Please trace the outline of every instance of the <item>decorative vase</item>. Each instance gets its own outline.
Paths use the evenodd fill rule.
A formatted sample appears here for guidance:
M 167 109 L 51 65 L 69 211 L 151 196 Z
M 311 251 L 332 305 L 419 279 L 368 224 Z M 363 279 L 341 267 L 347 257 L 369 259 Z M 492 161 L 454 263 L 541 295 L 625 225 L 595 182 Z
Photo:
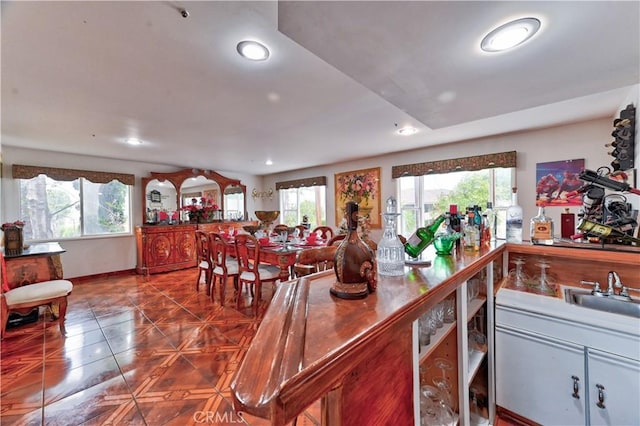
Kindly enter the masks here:
M 336 275 L 337 281 L 330 289 L 331 294 L 337 297 L 345 299 L 359 299 L 365 297 L 376 289 L 376 266 L 375 255 L 371 248 L 361 239 L 357 232 L 358 222 L 358 204 L 352 201 L 346 203 L 347 235 L 338 247 L 334 257 L 334 271 Z
M 3 227 L 4 234 L 4 238 L 5 256 L 17 256 L 23 253 L 23 231 L 22 227 L 16 226 L 9 226 L 7 227 Z

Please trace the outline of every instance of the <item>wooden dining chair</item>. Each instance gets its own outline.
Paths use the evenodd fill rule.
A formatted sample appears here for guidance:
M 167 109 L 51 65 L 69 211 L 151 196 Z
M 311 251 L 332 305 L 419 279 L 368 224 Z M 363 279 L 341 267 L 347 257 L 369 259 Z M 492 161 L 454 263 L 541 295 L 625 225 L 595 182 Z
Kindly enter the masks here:
M 290 227 L 288 225 L 284 224 L 279 224 L 274 226 L 273 231 L 274 232 L 278 234 L 279 234 L 282 232 L 289 232 Z
M 334 257 L 337 249 L 337 245 L 330 245 L 322 247 L 312 248 L 302 250 L 298 253 L 294 267 L 295 276 L 299 278 L 303 276 L 333 268 Z
M 302 238 L 302 236 L 305 234 L 303 233 L 309 229 L 304 225 L 296 225 L 294 228 L 299 230 L 299 237 Z
M 262 282 L 270 282 L 275 283 L 279 278 L 280 274 L 280 270 L 279 266 L 260 264 L 260 246 L 258 240 L 253 236 L 246 234 L 236 235 L 235 242 L 236 254 L 238 261 L 239 272 L 237 298 L 237 308 L 240 308 L 242 289 L 245 284 L 252 290 L 254 310 L 257 317 L 259 302 L 261 296 Z
M 328 241 L 334 237 L 334 232 L 332 228 L 328 226 L 318 226 L 311 231 L 312 233 L 321 234 L 319 235 L 323 240 Z
M 1 284 L 0 305 L 0 339 L 4 338 L 9 317 L 10 312 L 28 313 L 35 308 L 42 306 L 48 306 L 53 319 L 58 320 L 61 333 L 65 336 L 65 329 L 64 325 L 67 308 L 67 297 L 73 291 L 73 286 L 71 282 L 67 280 L 52 280 L 34 283 L 11 289 L 8 283 L 5 260 L 1 251 L 0 253 L 0 269 L 1 273 L 0 280 Z M 54 306 L 57 306 L 57 316 L 54 310 Z
M 198 272 L 196 279 L 196 292 L 199 290 L 200 280 L 204 271 L 207 295 L 210 295 L 212 281 L 213 267 L 210 254 L 209 238 L 206 232 L 200 230 L 196 230 L 196 248 Z
M 333 245 L 337 246 L 340 245 L 341 241 L 346 238 L 347 234 L 338 234 L 336 235 L 328 241 L 327 245 L 329 246 Z
M 226 294 L 226 287 L 229 276 L 233 278 L 234 288 L 238 292 L 238 282 L 239 270 L 237 258 L 228 253 L 228 246 L 221 234 L 214 232 L 210 232 L 208 236 L 209 240 L 209 248 L 213 265 L 210 295 L 212 302 L 215 300 L 215 291 L 216 281 L 219 281 L 220 306 L 224 306 Z M 229 252 L 234 251 L 229 249 Z

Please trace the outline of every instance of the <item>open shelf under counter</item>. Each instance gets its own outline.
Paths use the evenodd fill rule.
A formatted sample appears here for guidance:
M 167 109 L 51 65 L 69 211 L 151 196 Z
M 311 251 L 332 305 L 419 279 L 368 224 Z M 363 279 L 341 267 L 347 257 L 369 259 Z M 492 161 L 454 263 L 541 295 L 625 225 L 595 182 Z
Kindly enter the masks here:
M 468 323 L 482 307 L 486 302 L 486 297 L 484 296 L 479 296 L 475 298 L 468 302 L 467 321 Z
M 443 327 L 436 329 L 436 334 L 431 336 L 429 344 L 424 346 L 420 346 L 419 351 L 419 363 L 422 364 L 432 353 L 445 338 L 454 330 L 455 330 L 456 322 L 451 323 L 444 323 Z
M 469 372 L 468 381 L 468 385 L 470 385 L 474 379 L 483 361 L 486 358 L 487 354 L 486 348 L 484 351 L 473 350 L 469 351 L 469 356 L 468 360 L 469 364 L 468 370 Z

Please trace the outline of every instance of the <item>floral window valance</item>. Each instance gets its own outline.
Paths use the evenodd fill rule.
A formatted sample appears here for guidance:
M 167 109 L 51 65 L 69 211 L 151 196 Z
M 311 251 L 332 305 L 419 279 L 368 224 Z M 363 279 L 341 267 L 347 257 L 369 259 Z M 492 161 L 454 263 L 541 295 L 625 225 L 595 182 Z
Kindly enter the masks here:
M 511 167 L 516 167 L 517 151 L 505 152 L 443 160 L 395 166 L 392 167 L 392 177 L 397 178 L 405 176 L 418 176 L 436 173 L 444 173 L 460 171 L 474 171 L 500 167 L 504 168 Z
M 126 185 L 134 186 L 135 182 L 135 176 L 131 174 L 93 171 L 35 166 L 21 165 L 12 165 L 12 175 L 14 179 L 31 179 L 41 174 L 44 174 L 53 179 L 63 181 L 71 181 L 82 177 L 94 183 L 108 183 L 113 180 L 117 180 Z
M 280 182 L 276 182 L 276 190 L 285 189 L 316 186 L 326 185 L 326 176 L 320 176 L 318 177 L 314 177 Z

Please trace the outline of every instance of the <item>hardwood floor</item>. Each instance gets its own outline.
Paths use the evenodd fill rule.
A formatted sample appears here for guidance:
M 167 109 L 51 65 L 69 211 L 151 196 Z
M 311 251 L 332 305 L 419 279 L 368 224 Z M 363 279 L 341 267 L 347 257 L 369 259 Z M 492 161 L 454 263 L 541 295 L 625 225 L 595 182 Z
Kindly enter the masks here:
M 229 385 L 253 337 L 271 297 L 271 285 L 264 286 L 258 317 L 253 317 L 249 296 L 244 295 L 244 308 L 235 310 L 233 287 L 229 281 L 225 306 L 211 301 L 202 283 L 199 292 L 195 290 L 196 269 L 149 276 L 130 275 L 75 281 L 70 297 L 66 321 L 66 336 L 61 335 L 57 322 L 43 320 L 9 330 L 0 344 L 0 423 L 4 425 L 149 425 L 230 424 L 268 425 L 269 421 L 233 411 Z M 298 418 L 297 425 L 318 425 L 320 417 L 320 408 L 317 402 Z

